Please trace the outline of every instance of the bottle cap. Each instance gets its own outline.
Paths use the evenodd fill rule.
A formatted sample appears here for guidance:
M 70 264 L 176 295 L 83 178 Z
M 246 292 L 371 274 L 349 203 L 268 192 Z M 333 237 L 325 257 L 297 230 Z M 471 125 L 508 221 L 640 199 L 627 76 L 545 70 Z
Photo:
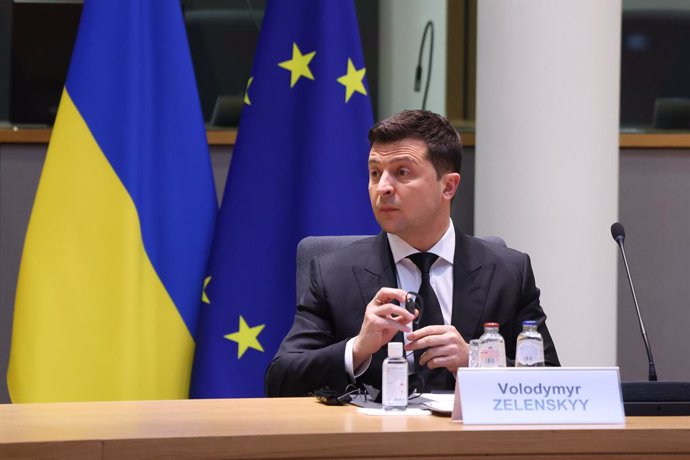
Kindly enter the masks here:
M 497 328 L 499 327 L 499 323 L 493 322 L 486 322 L 485 324 L 484 322 L 484 327 L 487 328 Z
M 526 326 L 537 326 L 538 322 L 534 320 L 526 320 L 522 322 L 523 327 Z
M 403 353 L 403 349 L 402 345 L 404 345 L 400 342 L 389 342 L 388 345 L 388 356 L 391 357 L 402 357 Z

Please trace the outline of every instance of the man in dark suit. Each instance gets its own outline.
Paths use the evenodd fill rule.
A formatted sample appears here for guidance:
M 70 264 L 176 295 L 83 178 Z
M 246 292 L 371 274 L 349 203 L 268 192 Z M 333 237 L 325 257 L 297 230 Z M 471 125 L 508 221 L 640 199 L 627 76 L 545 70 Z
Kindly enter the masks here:
M 299 303 L 294 323 L 266 373 L 265 383 L 267 396 L 300 396 L 325 387 L 342 392 L 350 383 L 367 384 L 381 389 L 381 364 L 386 355 L 386 344 L 392 340 L 402 340 L 414 374 L 411 386 L 423 391 L 453 389 L 455 370 L 468 364 L 469 340 L 481 336 L 484 322 L 499 322 L 510 364 L 514 361 L 516 340 L 524 320 L 537 320 L 543 337 L 547 365 L 559 365 L 557 354 L 548 331 L 528 255 L 466 235 L 456 230 L 450 217 L 451 203 L 460 182 L 462 147 L 458 133 L 444 117 L 427 111 L 403 111 L 377 124 L 370 130 L 369 189 L 372 208 L 383 233 L 357 241 L 342 249 L 316 258 L 311 262 L 311 286 Z M 424 282 L 425 269 L 433 291 L 436 314 L 426 305 L 419 323 L 413 328 L 414 315 L 403 307 L 408 291 L 418 291 Z M 425 253 L 423 258 L 430 257 L 430 267 L 422 269 L 416 253 Z

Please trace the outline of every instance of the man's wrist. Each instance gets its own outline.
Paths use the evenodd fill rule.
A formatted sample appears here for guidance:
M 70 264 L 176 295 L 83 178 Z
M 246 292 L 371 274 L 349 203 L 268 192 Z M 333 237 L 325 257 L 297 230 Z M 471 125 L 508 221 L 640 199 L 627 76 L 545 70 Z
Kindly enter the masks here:
M 345 363 L 346 371 L 354 383 L 355 379 L 364 373 L 368 368 L 371 362 L 371 355 L 365 357 L 362 361 L 355 363 L 354 344 L 356 340 L 356 336 L 346 342 Z
M 368 354 L 362 351 L 359 345 L 359 336 L 355 336 L 353 343 L 352 351 L 353 363 L 353 368 L 357 369 L 366 361 L 371 357 L 371 354 Z

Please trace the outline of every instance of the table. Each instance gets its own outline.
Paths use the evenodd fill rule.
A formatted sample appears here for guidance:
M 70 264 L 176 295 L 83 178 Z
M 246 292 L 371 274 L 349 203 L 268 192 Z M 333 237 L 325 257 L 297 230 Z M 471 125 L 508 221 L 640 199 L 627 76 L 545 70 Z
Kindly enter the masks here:
M 396 458 L 509 458 L 513 460 L 569 455 L 573 458 L 628 458 L 633 455 L 650 458 L 681 454 L 690 455 L 690 417 L 627 417 L 625 426 L 465 426 L 440 416 L 369 416 L 359 413 L 354 406 L 324 406 L 309 398 L 199 400 L 102 402 L 0 405 L 0 458 L 10 458 L 130 459 L 156 457 L 195 458 Z

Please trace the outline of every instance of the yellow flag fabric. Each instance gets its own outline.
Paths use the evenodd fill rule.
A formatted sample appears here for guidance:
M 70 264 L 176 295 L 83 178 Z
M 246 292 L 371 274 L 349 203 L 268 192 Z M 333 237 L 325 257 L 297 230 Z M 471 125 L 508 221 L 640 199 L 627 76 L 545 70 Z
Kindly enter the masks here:
M 187 398 L 198 308 L 202 292 L 203 276 L 217 208 L 209 157 L 179 3 L 175 0 L 147 2 L 119 1 L 85 2 L 80 28 L 26 236 L 17 287 L 8 380 L 12 402 L 32 402 Z

